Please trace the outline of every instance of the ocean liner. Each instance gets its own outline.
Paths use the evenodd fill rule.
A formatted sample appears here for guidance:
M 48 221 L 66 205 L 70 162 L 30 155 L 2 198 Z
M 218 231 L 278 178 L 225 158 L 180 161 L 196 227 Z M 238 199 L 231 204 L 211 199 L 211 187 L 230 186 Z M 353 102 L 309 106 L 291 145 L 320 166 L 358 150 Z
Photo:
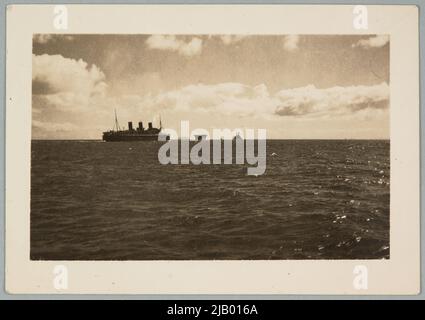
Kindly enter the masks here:
M 148 124 L 148 128 L 143 128 L 143 122 L 139 122 L 137 128 L 133 128 L 132 121 L 128 122 L 128 130 L 124 130 L 119 127 L 117 116 L 115 111 L 115 123 L 113 129 L 105 132 L 103 132 L 103 140 L 108 142 L 129 141 L 158 141 L 158 137 L 162 129 L 162 124 L 160 119 L 160 128 L 154 128 L 151 121 Z

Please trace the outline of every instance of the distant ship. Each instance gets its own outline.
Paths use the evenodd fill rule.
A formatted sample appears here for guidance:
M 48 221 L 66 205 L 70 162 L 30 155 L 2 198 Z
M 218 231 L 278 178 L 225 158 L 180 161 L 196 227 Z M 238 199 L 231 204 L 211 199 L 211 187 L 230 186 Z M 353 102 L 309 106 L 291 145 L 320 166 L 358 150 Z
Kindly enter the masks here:
M 105 132 L 103 132 L 103 140 L 108 142 L 131 141 L 158 141 L 158 137 L 162 129 L 162 124 L 160 119 L 160 128 L 154 128 L 151 121 L 148 124 L 148 128 L 145 129 L 143 126 L 143 122 L 139 121 L 137 129 L 134 129 L 132 122 L 128 122 L 128 130 L 122 130 L 119 126 L 117 116 L 115 111 L 115 124 L 113 129 Z M 166 136 L 167 140 L 168 140 L 169 136 Z

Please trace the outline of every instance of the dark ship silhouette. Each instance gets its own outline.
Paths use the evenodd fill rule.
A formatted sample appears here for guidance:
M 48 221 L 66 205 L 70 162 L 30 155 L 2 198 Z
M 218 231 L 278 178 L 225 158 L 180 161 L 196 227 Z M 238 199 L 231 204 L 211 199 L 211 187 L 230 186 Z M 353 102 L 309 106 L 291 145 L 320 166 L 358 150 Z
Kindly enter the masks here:
M 119 126 L 117 116 L 115 111 L 115 123 L 113 129 L 105 132 L 103 132 L 102 140 L 109 142 L 130 141 L 158 141 L 158 137 L 162 129 L 162 124 L 160 119 L 160 128 L 154 128 L 151 121 L 148 124 L 148 128 L 145 129 L 143 126 L 143 122 L 138 122 L 138 127 L 134 130 L 132 122 L 128 122 L 128 130 L 122 130 Z M 168 139 L 168 135 L 166 138 Z

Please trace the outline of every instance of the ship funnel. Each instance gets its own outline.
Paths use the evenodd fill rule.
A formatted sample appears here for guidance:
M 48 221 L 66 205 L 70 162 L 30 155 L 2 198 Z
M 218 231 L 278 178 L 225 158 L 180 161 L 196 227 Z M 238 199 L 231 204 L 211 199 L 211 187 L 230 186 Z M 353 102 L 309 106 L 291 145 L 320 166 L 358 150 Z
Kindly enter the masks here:
M 128 123 L 128 127 L 129 131 L 132 131 L 133 130 L 133 126 L 131 121 L 129 122 Z
M 139 131 L 143 131 L 143 122 L 140 122 L 139 121 L 138 126 Z
M 149 129 L 150 129 L 154 128 L 152 126 L 152 122 L 150 122 L 148 123 Z

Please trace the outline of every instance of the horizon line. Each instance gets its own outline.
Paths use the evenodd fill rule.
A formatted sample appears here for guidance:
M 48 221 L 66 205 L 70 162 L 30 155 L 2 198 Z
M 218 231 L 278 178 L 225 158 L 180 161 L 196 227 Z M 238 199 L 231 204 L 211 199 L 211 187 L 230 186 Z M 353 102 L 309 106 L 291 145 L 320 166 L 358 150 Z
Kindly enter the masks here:
M 388 138 L 267 138 L 263 140 L 339 140 L 385 140 L 389 141 L 392 139 Z M 67 139 L 51 138 L 31 138 L 31 141 L 104 141 L 103 139 L 83 138 L 71 138 Z M 144 142 L 142 141 L 119 141 L 122 142 Z M 211 141 L 218 140 L 218 139 L 209 139 L 206 141 Z M 151 141 L 165 142 L 167 141 L 153 140 Z M 189 140 L 194 142 L 198 142 L 198 140 Z M 219 139 L 221 140 L 233 140 L 231 139 Z M 183 140 L 180 138 L 176 140 Z M 253 140 L 259 140 L 257 138 Z M 247 139 L 242 139 L 245 140 L 249 140 Z

